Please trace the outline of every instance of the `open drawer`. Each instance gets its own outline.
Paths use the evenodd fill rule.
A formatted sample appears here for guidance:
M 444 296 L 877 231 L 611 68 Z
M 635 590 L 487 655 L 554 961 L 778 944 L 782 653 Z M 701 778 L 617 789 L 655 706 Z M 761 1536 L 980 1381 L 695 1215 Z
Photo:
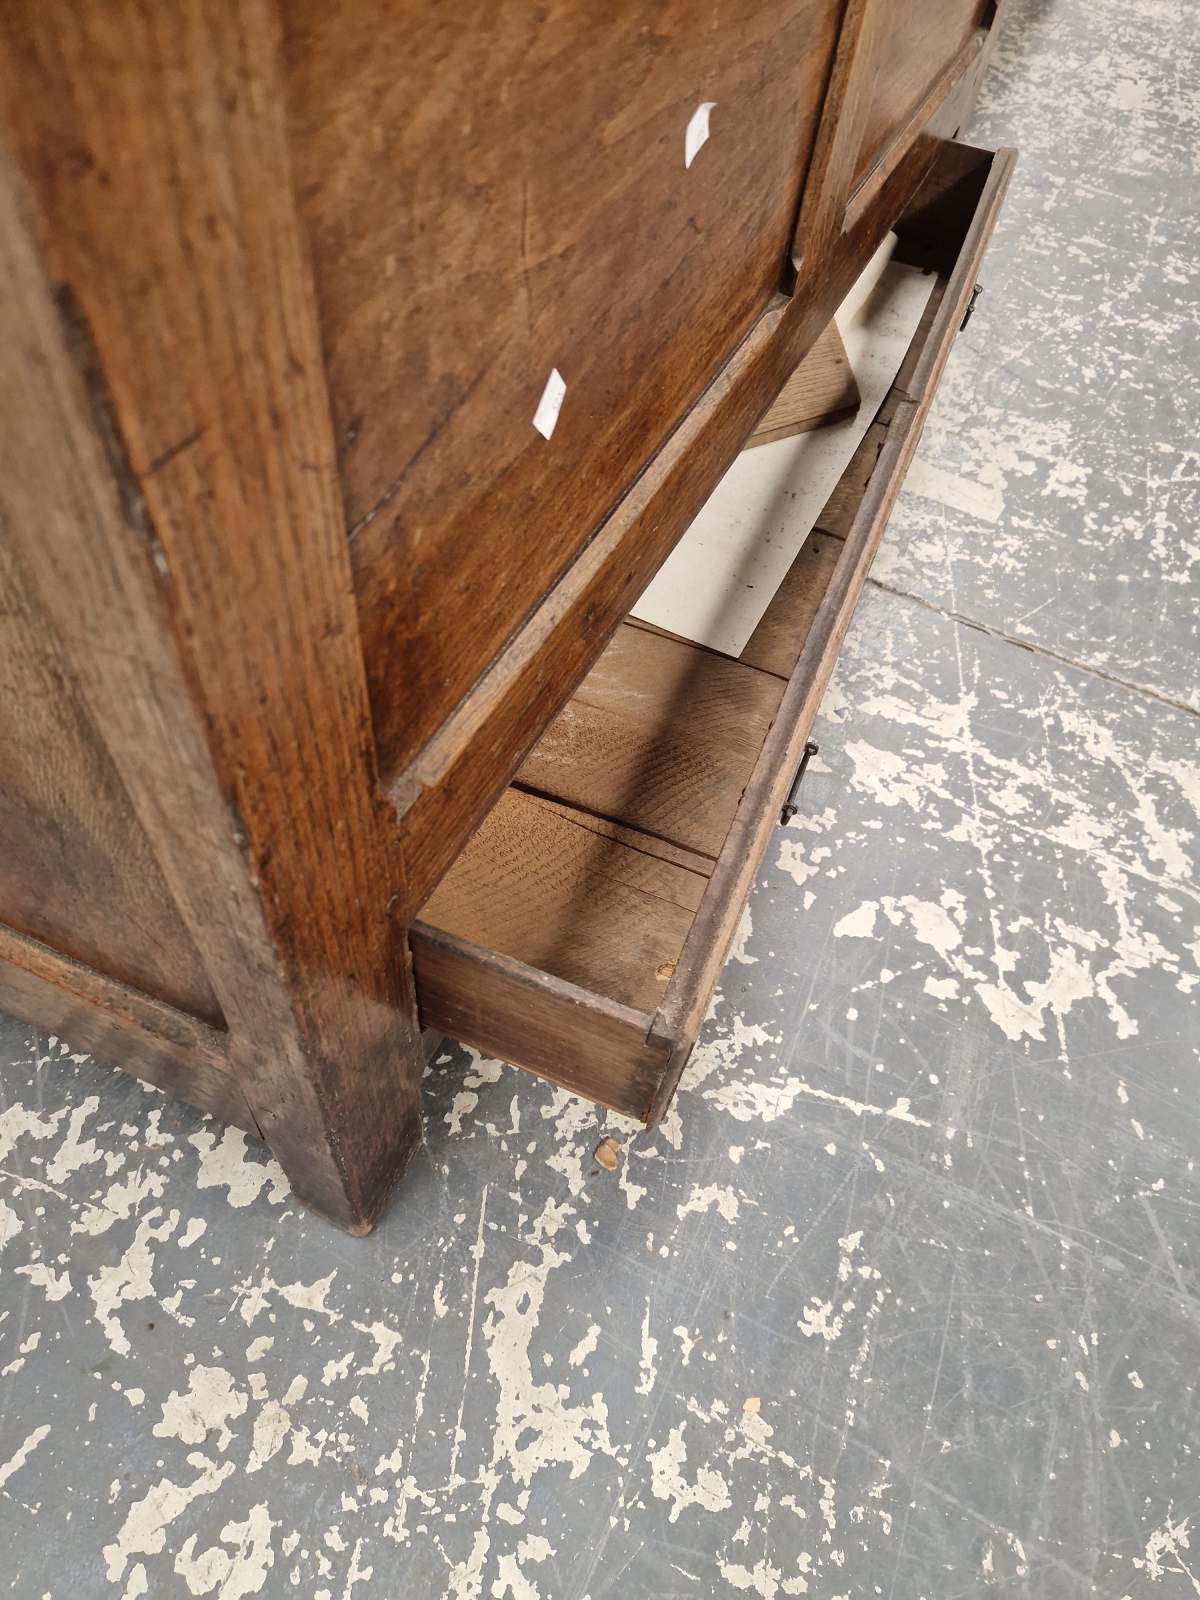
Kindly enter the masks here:
M 426 904 L 410 932 L 421 1023 L 651 1125 L 662 1116 L 687 1060 L 789 786 L 974 285 L 1016 156 L 947 142 L 909 209 L 896 224 L 898 259 L 937 273 L 937 283 L 897 378 L 825 510 L 738 660 L 628 619 Z

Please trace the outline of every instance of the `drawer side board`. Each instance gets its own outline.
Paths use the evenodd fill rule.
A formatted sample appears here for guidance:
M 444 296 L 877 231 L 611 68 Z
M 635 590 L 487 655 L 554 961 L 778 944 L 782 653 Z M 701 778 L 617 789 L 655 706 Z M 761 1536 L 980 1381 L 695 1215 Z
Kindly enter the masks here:
M 409 930 L 423 1026 L 519 1066 L 559 1086 L 641 1121 L 658 1091 L 669 1063 L 670 1050 L 664 1042 L 649 1038 L 650 1017 L 420 921 Z
M 778 812 L 810 732 L 869 569 L 916 448 L 939 381 L 962 321 L 1015 164 L 1016 151 L 1005 149 L 992 153 L 954 146 L 953 161 L 959 193 L 983 176 L 971 221 L 906 390 L 894 390 L 885 405 L 888 434 L 846 538 L 843 549 L 751 779 L 653 1027 L 654 1036 L 670 1043 L 673 1063 L 648 1114 L 653 1126 L 666 1110 L 693 1044 L 778 817 Z M 933 176 L 930 204 L 945 203 L 945 187 Z M 926 202 L 918 195 L 912 211 L 919 219 Z

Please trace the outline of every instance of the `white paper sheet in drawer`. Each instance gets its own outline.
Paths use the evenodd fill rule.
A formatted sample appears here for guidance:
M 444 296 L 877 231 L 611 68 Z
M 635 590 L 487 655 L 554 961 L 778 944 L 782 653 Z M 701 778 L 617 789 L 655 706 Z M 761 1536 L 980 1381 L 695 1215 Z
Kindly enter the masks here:
M 890 260 L 896 237 L 890 235 L 835 315 L 863 399 L 856 416 L 831 426 L 747 450 L 737 458 L 632 611 L 634 616 L 734 657 L 744 648 L 887 394 L 931 295 L 936 276 Z

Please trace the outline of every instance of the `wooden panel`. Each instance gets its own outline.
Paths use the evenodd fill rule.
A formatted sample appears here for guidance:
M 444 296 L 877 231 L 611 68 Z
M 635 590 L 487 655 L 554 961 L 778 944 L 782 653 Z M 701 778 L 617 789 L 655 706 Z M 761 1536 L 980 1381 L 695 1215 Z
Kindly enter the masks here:
M 957 131 L 961 118 L 960 107 L 967 102 L 973 66 L 982 59 L 986 35 L 977 31 L 970 34 L 966 42 L 894 138 L 890 141 L 851 196 L 846 208 L 843 226 L 850 226 L 872 203 L 908 150 L 924 132 L 950 137 Z
M 839 8 L 836 0 L 733 0 L 714 11 L 683 0 L 639 0 L 614 8 L 490 5 L 470 18 L 441 4 L 296 0 L 285 8 L 288 83 L 300 205 L 310 235 L 381 764 L 388 776 L 408 763 L 563 569 L 747 331 L 779 281 L 818 112 Z M 531 418 L 553 367 L 566 379 L 567 396 L 551 442 L 534 431 Z M 710 140 L 685 170 L 684 130 L 700 102 L 715 102 Z
M 749 448 L 825 426 L 854 414 L 860 402 L 859 390 L 836 322 L 831 320 L 746 443 Z
M 853 185 L 857 186 L 900 136 L 969 43 L 990 8 L 988 0 L 889 0 L 880 6 L 880 22 L 875 47 L 875 75 L 853 173 Z
M 791 678 L 843 547 L 840 540 L 817 530 L 809 535 L 738 660 L 783 679 Z
M 15 183 L 0 235 L 8 255 L 3 354 L 12 365 L 4 423 L 29 509 L 16 528 L 45 527 L 21 546 L 26 566 L 72 657 L 121 775 L 207 968 L 231 1032 L 231 1055 L 253 1111 L 302 1200 L 351 1230 L 366 1229 L 422 1137 L 418 1104 L 422 1062 L 405 934 L 406 889 L 391 811 L 378 789 L 357 621 L 303 229 L 294 211 L 276 13 L 267 0 L 167 0 L 147 8 L 132 0 L 80 7 L 63 0 L 17 0 L 0 11 L 0 97 L 59 294 L 55 304 L 22 223 Z
M 847 0 L 811 163 L 796 224 L 792 256 L 797 275 L 796 295 L 816 285 L 828 254 L 844 231 L 845 210 L 874 82 L 877 39 L 883 26 L 882 11 L 885 0 Z
M 665 1110 L 700 1025 L 776 821 L 780 805 L 799 760 L 875 552 L 913 454 L 1001 206 L 1015 160 L 1015 152 L 1003 150 L 995 154 L 973 151 L 976 165 L 985 175 L 975 208 L 959 215 L 960 246 L 957 260 L 942 293 L 938 313 L 911 368 L 913 397 L 898 397 L 876 469 L 867 485 L 831 580 L 749 784 L 654 1025 L 654 1035 L 672 1047 L 672 1062 L 650 1113 L 651 1125 Z M 956 151 L 945 158 L 957 169 L 965 160 Z M 944 192 L 935 174 L 927 194 Z
M 840 232 L 852 231 L 873 208 L 897 195 L 896 177 L 916 148 L 957 134 L 977 92 L 981 71 L 995 42 L 999 9 L 993 0 L 848 0 L 793 247 L 793 260 L 799 272 L 798 286 L 811 284 L 827 248 Z
M 49 619 L 33 593 L 6 534 L 16 510 L 5 499 L 5 475 L 0 477 L 0 752 L 0 922 L 215 1027 L 223 1027 L 222 1013 L 194 944 L 179 915 L 147 839 L 105 747 L 83 703 Z
M 941 122 L 939 113 L 937 132 L 946 138 L 960 138 L 968 126 L 987 72 L 997 47 L 1009 6 L 1009 0 L 992 0 L 982 16 L 982 25 L 988 29 L 981 54 L 967 73 L 952 97 L 955 104 L 953 117 Z
M 750 667 L 666 635 L 630 624 L 623 625 L 567 706 L 543 736 L 518 773 L 517 783 L 670 841 L 713 859 L 718 856 L 746 779 L 756 759 L 782 692 L 781 684 Z
M 661 1042 L 647 1040 L 649 1017 L 420 922 L 409 930 L 422 1019 L 428 1027 L 530 1071 L 562 1087 L 641 1121 L 667 1068 L 668 1052 Z
M 262 1136 L 228 1061 L 226 1036 L 171 1008 L 71 960 L 10 929 L 0 926 L 0 1007 L 43 1032 L 55 1034 L 79 1050 L 87 1051 L 257 1136 Z
M 653 1012 L 665 990 L 706 885 L 706 877 L 599 832 L 565 809 L 510 789 L 492 811 L 422 911 L 422 921 L 642 1012 Z

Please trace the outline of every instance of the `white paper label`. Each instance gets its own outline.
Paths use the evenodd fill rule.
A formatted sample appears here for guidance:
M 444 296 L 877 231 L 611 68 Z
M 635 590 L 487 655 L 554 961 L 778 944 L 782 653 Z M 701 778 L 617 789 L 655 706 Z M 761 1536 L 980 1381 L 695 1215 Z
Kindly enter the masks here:
M 556 425 L 567 387 L 559 371 L 555 367 L 548 378 L 533 419 L 533 427 L 549 441 Z
M 693 114 L 687 125 L 685 136 L 685 168 L 689 168 L 698 152 L 709 138 L 709 119 L 711 111 L 715 106 L 716 102 L 706 102 L 701 104 Z

